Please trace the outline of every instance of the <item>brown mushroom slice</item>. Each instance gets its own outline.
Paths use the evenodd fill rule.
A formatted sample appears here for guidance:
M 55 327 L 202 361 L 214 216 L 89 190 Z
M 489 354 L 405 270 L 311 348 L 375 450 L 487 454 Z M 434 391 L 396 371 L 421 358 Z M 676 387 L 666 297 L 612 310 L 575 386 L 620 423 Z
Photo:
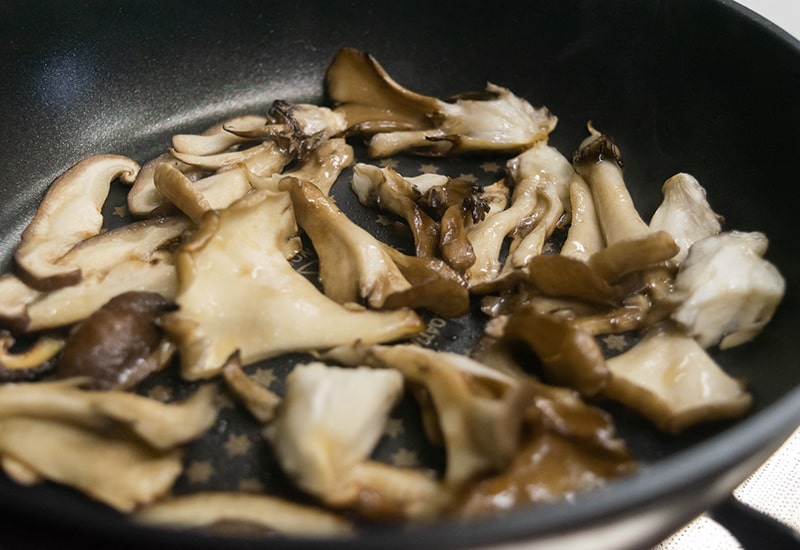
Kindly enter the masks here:
M 538 292 L 550 297 L 569 298 L 577 299 L 601 306 L 613 307 L 620 304 L 623 297 L 619 288 L 611 286 L 608 281 L 600 276 L 588 265 L 582 261 L 568 256 L 548 254 L 533 257 L 528 266 L 527 280 L 531 283 Z
M 595 395 L 602 391 L 608 381 L 609 373 L 601 348 L 592 335 L 576 327 L 571 320 L 556 315 L 539 313 L 529 306 L 524 306 L 517 309 L 508 317 L 502 333 L 502 338 L 507 342 L 524 342 L 540 360 L 543 379 L 549 383 L 573 388 L 583 395 Z
M 177 169 L 192 181 L 210 174 L 208 170 L 204 170 L 179 161 L 167 152 L 149 161 L 143 165 L 127 195 L 127 205 L 129 213 L 134 216 L 141 217 L 162 216 L 171 214 L 175 206 L 161 194 L 156 187 L 154 179 L 156 168 L 161 164 L 168 164 Z
M 605 239 L 602 232 L 590 188 L 584 179 L 579 176 L 570 182 L 569 191 L 570 196 L 571 220 L 565 241 L 560 251 L 561 255 L 586 262 L 591 255 L 605 248 Z
M 22 233 L 21 239 L 14 254 L 14 266 L 16 274 L 28 285 L 39 290 L 50 290 L 77 283 L 81 278 L 81 270 L 71 265 L 62 265 L 58 262 L 75 244 L 100 232 L 103 223 L 102 208 L 110 189 L 111 182 L 117 179 L 131 184 L 140 168 L 136 162 L 126 157 L 115 155 L 90 156 L 79 162 L 55 179 L 38 208 L 34 217 Z
M 742 383 L 726 374 L 694 339 L 669 324 L 653 327 L 634 347 L 606 361 L 611 374 L 604 394 L 647 417 L 653 424 L 666 433 L 677 434 L 698 423 L 742 416 L 749 408 L 753 398 L 744 388 Z
M 48 420 L 56 420 L 91 430 L 104 430 L 113 429 L 117 433 L 128 433 L 137 437 L 153 448 L 165 450 L 179 446 L 198 437 L 214 423 L 218 412 L 217 389 L 211 385 L 202 386 L 188 398 L 180 402 L 167 404 L 133 393 L 122 391 L 93 391 L 81 387 L 87 382 L 87 378 L 74 378 L 57 381 L 22 383 L 0 386 L 0 419 L 21 417 Z
M 63 338 L 45 335 L 39 337 L 23 351 L 16 351 L 12 349 L 16 342 L 15 338 L 8 332 L 0 329 L 0 383 L 15 382 L 34 379 L 51 370 L 55 364 L 56 357 L 63 348 L 65 343 Z
M 209 210 L 225 208 L 249 192 L 251 187 L 244 168 L 240 166 L 219 172 L 207 177 L 192 181 L 181 172 L 167 163 L 162 163 L 156 168 L 154 178 L 155 187 L 163 196 L 191 219 L 195 224 L 199 224 L 203 214 Z
M 297 166 L 280 174 L 276 173 L 269 176 L 259 176 L 247 170 L 248 180 L 253 188 L 258 189 L 277 190 L 279 181 L 285 177 L 294 177 L 301 180 L 310 182 L 317 186 L 325 195 L 329 195 L 332 187 L 343 170 L 351 165 L 354 160 L 353 148 L 342 138 L 332 138 L 324 142 L 305 158 L 299 161 Z
M 229 359 L 223 368 L 222 373 L 227 388 L 258 422 L 265 424 L 271 421 L 275 416 L 277 408 L 281 402 L 280 397 L 248 376 L 242 368 L 238 353 L 234 353 Z
M 306 364 L 298 364 L 287 377 L 284 399 L 276 417 L 264 430 L 264 434 L 282 468 L 300 488 L 334 506 L 347 506 L 358 499 L 361 488 L 350 476 L 353 467 L 367 460 L 381 436 L 389 413 L 402 396 L 403 377 L 394 370 L 376 370 L 365 367 L 345 368 L 329 366 L 319 361 Z
M 264 534 L 273 533 L 290 536 L 309 537 L 335 537 L 348 535 L 354 530 L 352 524 L 342 517 L 320 508 L 299 504 L 268 495 L 221 491 L 217 492 L 201 491 L 195 493 L 173 497 L 143 506 L 130 516 L 133 521 L 142 524 L 172 529 L 209 530 L 222 523 L 231 528 L 227 531 L 250 533 L 256 530 Z
M 51 481 L 78 489 L 90 497 L 123 512 L 129 512 L 142 504 L 154 501 L 166 494 L 182 471 L 181 450 L 157 451 L 142 441 L 127 434 L 87 429 L 55 419 L 34 418 L 19 416 L 0 418 L 0 454 L 10 456 Z
M 409 257 L 380 242 L 341 212 L 332 200 L 310 183 L 291 178 L 281 181 L 280 187 L 289 191 L 298 223 L 306 231 L 318 254 L 320 275 L 325 294 L 339 303 L 357 302 L 363 299 L 370 307 L 382 309 L 396 309 L 402 307 L 423 307 L 442 315 L 458 316 L 468 312 L 469 296 L 461 277 L 440 260 L 433 258 Z
M 524 410 L 531 396 L 530 389 L 524 381 L 483 365 L 461 354 L 436 351 L 411 344 L 400 344 L 391 346 L 359 346 L 332 350 L 326 357 L 348 364 L 365 364 L 377 368 L 390 368 L 400 371 L 410 384 L 424 388 L 433 405 L 447 454 L 445 482 L 451 485 L 459 485 L 488 472 L 501 471 L 507 466 L 517 449 Z
M 621 240 L 609 245 L 589 258 L 588 263 L 592 271 L 599 277 L 612 284 L 621 280 L 625 275 L 663 266 L 679 251 L 679 247 L 671 235 L 665 231 L 656 231 L 642 236 L 637 239 Z
M 242 364 L 293 351 L 306 351 L 343 345 L 358 339 L 368 342 L 391 341 L 408 337 L 423 330 L 424 324 L 413 310 L 377 312 L 345 307 L 324 295 L 302 275 L 296 272 L 287 260 L 297 252 L 299 240 L 295 235 L 296 225 L 289 194 L 266 191 L 254 191 L 224 210 L 207 214 L 193 239 L 177 252 L 178 292 L 176 300 L 180 310 L 165 315 L 161 322 L 179 346 L 182 375 L 189 380 L 215 376 L 233 352 L 240 349 Z
M 58 375 L 63 378 L 86 376 L 92 380 L 87 386 L 93 389 L 131 389 L 148 376 L 164 367 L 171 356 L 172 345 L 164 339 L 157 321 L 161 314 L 174 308 L 171 302 L 158 293 L 131 291 L 114 297 L 73 329 L 70 333 L 58 362 Z
M 719 233 L 721 229 L 721 217 L 712 210 L 706 198 L 706 191 L 692 175 L 684 173 L 679 173 L 666 180 L 662 187 L 663 200 L 651 218 L 649 226 L 652 231 L 660 230 L 667 231 L 675 240 L 680 250 L 669 262 L 677 268 L 686 257 L 692 244 L 701 239 Z
M 256 138 L 247 137 L 247 132 L 263 127 L 267 122 L 266 117 L 259 115 L 244 115 L 218 123 L 199 134 L 177 134 L 172 136 L 172 146 L 178 152 L 205 156 L 224 152 L 234 146 L 251 141 Z M 227 128 L 235 128 L 238 132 L 232 132 Z
M 417 203 L 420 194 L 409 181 L 391 168 L 383 168 L 358 162 L 353 168 L 352 187 L 362 205 L 386 210 L 404 219 L 411 230 L 414 237 L 416 255 L 420 257 L 439 257 L 439 226 Z
M 622 240 L 633 240 L 647 235 L 650 231 L 648 226 L 642 219 L 635 207 L 624 179 L 622 169 L 623 162 L 621 152 L 610 136 L 600 133 L 589 125 L 590 136 L 585 139 L 573 156 L 573 164 L 577 172 L 584 177 L 590 188 L 595 205 L 598 219 L 602 228 L 606 243 L 610 245 Z

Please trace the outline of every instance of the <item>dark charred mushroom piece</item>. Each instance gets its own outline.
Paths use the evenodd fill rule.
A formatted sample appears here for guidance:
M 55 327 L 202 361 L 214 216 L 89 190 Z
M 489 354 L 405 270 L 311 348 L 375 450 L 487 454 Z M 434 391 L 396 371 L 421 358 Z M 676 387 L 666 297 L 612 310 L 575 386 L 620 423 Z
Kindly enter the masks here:
M 96 389 L 130 389 L 153 372 L 164 366 L 163 334 L 157 322 L 161 314 L 175 309 L 174 304 L 158 293 L 131 291 L 115 297 L 77 326 L 70 335 L 62 352 L 58 367 L 58 375 L 64 378 L 86 376 L 92 380 L 87 386 Z

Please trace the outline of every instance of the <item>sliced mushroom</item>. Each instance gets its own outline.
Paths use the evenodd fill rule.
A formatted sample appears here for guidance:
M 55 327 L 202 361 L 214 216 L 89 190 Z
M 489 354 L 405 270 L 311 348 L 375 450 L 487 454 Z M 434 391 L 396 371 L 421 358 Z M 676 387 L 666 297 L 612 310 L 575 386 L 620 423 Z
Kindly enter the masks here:
M 263 127 L 267 122 L 266 117 L 258 115 L 244 115 L 218 123 L 199 134 L 177 134 L 172 136 L 172 144 L 174 149 L 182 153 L 205 156 L 224 152 L 230 148 L 255 139 L 254 137 L 247 137 L 247 132 Z M 236 132 L 229 130 L 234 128 Z
M 0 329 L 0 383 L 30 380 L 38 377 L 42 374 L 51 370 L 55 365 L 56 357 L 64 346 L 63 338 L 44 335 L 36 339 L 33 344 L 23 351 L 16 351 L 12 349 L 16 341 L 9 332 Z
M 465 314 L 469 308 L 469 296 L 463 279 L 441 260 L 407 256 L 381 242 L 353 222 L 327 197 L 314 185 L 292 178 L 281 180 L 280 187 L 287 190 L 291 197 L 298 223 L 305 230 L 315 247 L 319 260 L 320 277 L 326 295 L 342 304 L 364 300 L 371 308 L 396 309 L 402 307 L 422 307 L 441 315 L 458 316 Z
M 419 193 L 412 184 L 391 168 L 383 168 L 358 162 L 353 169 L 352 188 L 363 205 L 370 207 L 376 207 L 390 212 L 404 219 L 411 230 L 414 237 L 416 255 L 420 257 L 439 257 L 439 226 L 417 203 Z
M 224 210 L 207 214 L 193 239 L 176 254 L 179 288 L 176 300 L 180 309 L 163 317 L 162 324 L 179 345 L 182 374 L 187 380 L 216 376 L 232 352 L 239 350 L 243 364 L 288 352 L 330 348 L 360 339 L 367 342 L 389 341 L 408 337 L 421 331 L 424 326 L 418 315 L 411 310 L 376 312 L 344 307 L 324 295 L 307 279 L 295 271 L 287 260 L 299 250 L 295 221 L 289 194 L 266 191 L 254 191 Z
M 85 376 L 91 379 L 89 386 L 94 389 L 130 389 L 154 372 L 164 367 L 171 356 L 171 345 L 164 340 L 158 321 L 161 314 L 174 308 L 171 302 L 158 293 L 133 291 L 120 294 L 110 300 L 72 330 L 67 340 L 58 362 L 58 375 L 64 378 Z
M 531 396 L 530 390 L 524 380 L 517 379 L 485 366 L 463 355 L 447 352 L 439 352 L 414 345 L 399 344 L 392 346 L 359 346 L 333 349 L 326 357 L 347 364 L 365 364 L 377 368 L 390 368 L 400 371 L 410 384 L 424 388 L 432 403 L 447 453 L 445 480 L 449 485 L 459 485 L 486 473 L 501 471 L 506 467 L 517 450 L 524 410 Z
M 182 153 L 170 148 L 171 155 L 182 162 L 200 169 L 215 171 L 229 169 L 242 164 L 246 165 L 249 170 L 258 175 L 268 175 L 279 171 L 292 159 L 289 155 L 273 142 L 267 141 L 246 149 L 209 155 L 198 155 L 186 153 Z
M 570 196 L 571 220 L 566 239 L 560 251 L 560 255 L 585 261 L 592 255 L 605 247 L 605 238 L 602 232 L 590 188 L 582 177 L 577 177 L 570 182 L 569 190 Z
M 248 376 L 242 368 L 238 353 L 234 353 L 225 364 L 222 373 L 227 388 L 252 415 L 258 421 L 263 424 L 269 423 L 275 416 L 277 408 L 281 402 L 280 397 Z
M 53 182 L 39 206 L 34 217 L 23 232 L 14 256 L 16 274 L 28 285 L 38 290 L 50 290 L 77 283 L 81 278 L 81 270 L 71 265 L 62 265 L 59 261 L 77 243 L 100 232 L 103 220 L 101 209 L 109 192 L 111 182 L 117 179 L 131 184 L 140 168 L 136 162 L 126 157 L 115 155 L 100 155 L 86 158 L 73 166 L 61 175 Z
M 174 214 L 175 207 L 170 201 L 166 199 L 156 187 L 154 179 L 156 168 L 161 164 L 168 164 L 178 170 L 191 180 L 195 180 L 208 175 L 209 171 L 198 168 L 182 162 L 174 158 L 170 153 L 166 152 L 144 164 L 138 174 L 127 196 L 127 207 L 130 214 L 137 217 L 164 216 Z
M 677 434 L 698 423 L 741 416 L 750 408 L 752 398 L 741 383 L 724 372 L 694 339 L 668 323 L 651 329 L 641 341 L 625 352 L 606 360 L 611 375 L 605 391 L 606 395 L 641 413 L 662 430 L 671 434 Z
M 350 534 L 354 527 L 344 518 L 319 508 L 290 502 L 270 495 L 250 494 L 238 492 L 217 492 L 201 491 L 195 493 L 173 497 L 144 506 L 132 514 L 132 520 L 138 523 L 172 529 L 188 529 L 208 531 L 216 531 L 224 523 L 226 534 L 239 535 L 256 533 L 306 537 L 335 537 Z

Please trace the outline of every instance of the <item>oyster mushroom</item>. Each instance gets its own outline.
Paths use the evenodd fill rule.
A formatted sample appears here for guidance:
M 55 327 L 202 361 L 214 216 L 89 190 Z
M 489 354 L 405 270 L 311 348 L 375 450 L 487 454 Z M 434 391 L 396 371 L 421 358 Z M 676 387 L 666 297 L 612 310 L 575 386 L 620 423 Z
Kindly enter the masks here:
M 222 374 L 227 388 L 252 415 L 258 421 L 263 424 L 270 422 L 275 416 L 277 408 L 281 401 L 280 397 L 248 376 L 243 370 L 238 353 L 234 353 L 223 367 Z
M 39 337 L 23 351 L 16 351 L 12 349 L 16 341 L 9 331 L 0 330 L 0 383 L 23 381 L 33 379 L 50 370 L 54 367 L 58 353 L 64 348 L 64 338 L 45 335 Z
M 177 134 L 172 136 L 172 143 L 174 150 L 183 153 L 205 156 L 225 152 L 231 148 L 256 139 L 247 135 L 248 131 L 263 127 L 267 121 L 266 117 L 259 115 L 244 115 L 218 123 L 199 134 Z M 229 129 L 236 129 L 235 133 Z
M 307 279 L 295 271 L 287 260 L 299 250 L 299 239 L 294 236 L 296 227 L 290 196 L 284 192 L 254 191 L 224 210 L 207 212 L 193 239 L 178 251 L 176 260 L 179 285 L 176 299 L 179 309 L 163 316 L 162 323 L 179 346 L 182 376 L 191 380 L 216 375 L 233 352 L 239 349 L 243 364 L 288 352 L 329 348 L 359 339 L 369 342 L 389 341 L 408 337 L 422 330 L 424 324 L 413 310 L 377 312 L 344 307 L 324 295 Z
M 7 315 L 17 315 L 16 320 L 17 327 L 23 330 L 34 331 L 64 326 L 83 320 L 116 295 L 133 290 L 156 292 L 168 298 L 174 297 L 177 283 L 172 251 L 165 250 L 178 240 L 191 226 L 191 222 L 183 217 L 162 218 L 151 218 L 99 234 L 76 245 L 60 261 L 65 265 L 73 266 L 84 274 L 82 280 L 77 284 L 34 295 L 21 292 L 15 296 L 19 302 L 1 305 L 10 310 Z
M 423 307 L 441 315 L 456 316 L 465 314 L 469 308 L 469 295 L 461 277 L 440 260 L 433 258 L 409 257 L 382 243 L 354 223 L 336 207 L 334 202 L 313 185 L 293 178 L 281 180 L 280 187 L 289 191 L 299 225 L 304 229 L 313 243 L 319 257 L 320 275 L 325 294 L 340 303 L 357 302 L 362 299 L 372 308 Z
M 157 326 L 159 315 L 174 308 L 173 304 L 158 293 L 133 291 L 120 294 L 110 300 L 72 330 L 61 353 L 58 363 L 58 375 L 63 378 L 86 376 L 92 379 L 88 386 L 95 389 L 130 389 L 152 373 L 164 367 L 171 356 L 172 345 L 163 338 L 162 330 Z
M 590 188 L 582 177 L 576 177 L 569 184 L 570 209 L 571 213 L 570 224 L 565 241 L 560 251 L 561 255 L 579 260 L 586 261 L 592 255 L 605 247 L 605 239 L 600 226 Z
M 516 153 L 545 138 L 555 127 L 557 120 L 546 108 L 537 109 L 505 88 L 489 83 L 482 94 L 467 94 L 445 101 L 411 92 L 394 81 L 370 54 L 350 48 L 341 48 L 326 72 L 328 94 L 336 106 L 335 111 L 343 114 L 350 132 L 373 134 L 369 144 L 369 156 L 374 157 L 390 156 L 402 151 L 438 156 L 478 151 L 508 152 Z
M 655 327 L 648 332 L 639 343 L 621 354 L 608 359 L 606 363 L 611 374 L 605 391 L 606 395 L 641 413 L 662 430 L 671 434 L 677 434 L 698 423 L 741 416 L 750 408 L 752 398 L 741 383 L 724 372 L 695 340 L 667 322 Z
M 524 410 L 531 396 L 530 390 L 524 380 L 510 376 L 457 353 L 439 352 L 409 344 L 399 344 L 392 346 L 358 346 L 334 349 L 323 357 L 350 365 L 364 364 L 377 368 L 389 368 L 401 372 L 408 383 L 425 389 L 430 398 L 447 454 L 447 461 L 444 479 L 448 485 L 456 486 L 488 473 L 501 471 L 508 465 L 518 446 Z
M 175 206 L 155 187 L 155 172 L 157 167 L 162 164 L 168 164 L 177 169 L 192 181 L 208 175 L 209 171 L 198 168 L 182 162 L 174 158 L 170 153 L 166 152 L 150 160 L 143 165 L 127 195 L 127 207 L 130 214 L 137 217 L 150 217 L 165 216 L 174 214 Z
M 115 155 L 99 155 L 86 158 L 79 162 L 55 179 L 39 206 L 35 215 L 22 234 L 14 255 L 14 268 L 17 275 L 28 285 L 35 289 L 45 291 L 77 283 L 81 278 L 81 270 L 75 266 L 62 264 L 58 261 L 79 242 L 100 232 L 103 220 L 101 209 L 109 192 L 111 182 L 117 179 L 131 184 L 140 168 L 136 162 L 126 157 Z
M 275 534 L 306 537 L 334 537 L 350 534 L 354 528 L 345 518 L 316 507 L 294 503 L 269 495 L 226 492 L 203 491 L 186 495 L 176 496 L 143 506 L 131 515 L 132 520 L 138 523 L 172 529 L 189 529 L 207 532 L 223 531 L 228 534 Z
M 686 257 L 692 244 L 701 239 L 719 233 L 721 229 L 721 217 L 712 210 L 706 198 L 706 191 L 692 175 L 684 173 L 679 173 L 666 180 L 662 187 L 663 200 L 651 218 L 649 226 L 651 230 L 662 230 L 668 232 L 675 240 L 680 249 L 678 253 L 671 259 L 670 263 L 677 268 Z
M 670 317 L 678 323 L 705 348 L 718 344 L 721 349 L 733 347 L 749 341 L 756 337 L 773 316 L 785 292 L 785 281 L 775 266 L 763 258 L 769 242 L 764 233 L 729 231 L 706 237 L 693 244 L 675 279 L 675 290 L 667 300 L 678 305 Z

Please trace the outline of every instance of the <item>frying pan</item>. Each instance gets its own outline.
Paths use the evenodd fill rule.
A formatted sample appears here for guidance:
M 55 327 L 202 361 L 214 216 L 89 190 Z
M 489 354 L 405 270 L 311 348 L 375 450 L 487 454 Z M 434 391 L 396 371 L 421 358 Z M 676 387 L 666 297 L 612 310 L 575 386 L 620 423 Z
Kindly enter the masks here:
M 646 220 L 660 201 L 660 183 L 678 171 L 690 172 L 706 187 L 711 205 L 725 216 L 725 228 L 765 231 L 771 242 L 767 257 L 779 267 L 787 282 L 787 293 L 770 326 L 753 342 L 713 356 L 729 373 L 746 380 L 756 403 L 747 418 L 700 427 L 678 438 L 665 437 L 625 410 L 613 410 L 619 431 L 642 464 L 639 473 L 572 501 L 520 510 L 467 523 L 445 522 L 418 528 L 391 527 L 368 531 L 354 541 L 273 540 L 269 544 L 295 548 L 449 548 L 527 542 L 531 548 L 547 547 L 640 548 L 652 545 L 722 499 L 764 461 L 800 422 L 800 338 L 798 234 L 795 203 L 800 122 L 800 43 L 733 2 L 720 0 L 554 0 L 530 2 L 185 2 L 5 2 L 0 5 L 0 119 L 1 256 L 3 271 L 10 269 L 12 249 L 49 183 L 71 164 L 93 153 L 119 153 L 143 162 L 165 150 L 173 133 L 199 131 L 235 114 L 264 113 L 275 99 L 302 102 L 324 102 L 323 73 L 338 48 L 347 45 L 371 52 L 401 85 L 437 98 L 483 87 L 487 80 L 507 87 L 536 105 L 547 105 L 560 121 L 549 142 L 569 155 L 585 135 L 587 121 L 615 138 L 626 159 L 625 175 L 635 203 Z M 23 489 L 1 477 L 0 504 L 5 531 L 23 533 L 28 544 L 56 547 L 89 541 L 123 546 L 252 547 L 259 540 L 175 533 L 134 526 L 116 514 L 68 490 L 48 485 Z M 474 326 L 454 328 L 456 340 L 474 335 Z

